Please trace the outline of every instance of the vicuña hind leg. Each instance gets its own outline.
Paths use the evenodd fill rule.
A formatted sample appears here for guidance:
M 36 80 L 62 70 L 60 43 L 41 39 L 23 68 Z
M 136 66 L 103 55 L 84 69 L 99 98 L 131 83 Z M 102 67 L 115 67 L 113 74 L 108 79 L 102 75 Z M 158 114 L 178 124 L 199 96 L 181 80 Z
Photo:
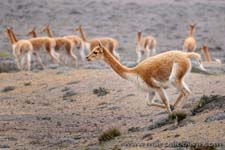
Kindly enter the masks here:
M 151 50 L 148 48 L 146 49 L 147 53 L 147 57 L 146 57 L 147 59 L 150 55 L 151 57 Z
M 56 50 L 53 49 L 51 49 L 48 51 L 51 57 L 52 61 L 52 62 L 57 63 L 59 63 L 60 62 L 59 57 L 60 59 L 60 54 L 54 51 Z
M 77 68 L 78 65 L 77 58 L 75 54 L 73 52 L 73 48 L 70 48 L 72 49 L 68 52 L 71 54 L 69 54 L 73 62 L 73 64 L 75 64 Z
M 37 52 L 33 54 L 36 56 L 38 63 L 43 67 L 41 68 L 45 69 L 45 67 L 39 54 Z
M 21 62 L 21 58 L 18 58 L 16 55 L 15 59 L 17 66 L 19 70 L 22 70 L 21 64 L 20 60 Z
M 137 52 L 137 61 L 135 62 L 139 63 L 141 60 L 142 55 L 141 51 L 137 51 L 136 54 Z
M 32 52 L 28 52 L 27 55 L 27 68 L 29 72 L 31 69 L 31 60 Z
M 160 104 L 155 102 L 154 101 L 153 99 L 155 95 L 155 91 L 150 91 L 147 96 L 146 98 L 146 102 L 148 106 L 154 106 L 159 107 L 165 109 L 166 108 L 164 104 Z

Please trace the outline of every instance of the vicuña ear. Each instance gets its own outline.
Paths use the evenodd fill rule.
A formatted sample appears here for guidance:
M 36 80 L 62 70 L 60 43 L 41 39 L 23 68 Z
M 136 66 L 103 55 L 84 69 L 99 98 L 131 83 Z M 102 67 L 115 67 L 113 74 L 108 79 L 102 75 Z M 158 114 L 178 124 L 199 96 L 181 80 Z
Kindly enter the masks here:
M 8 27 L 9 30 L 13 30 L 13 27 L 9 26 L 11 27 Z
M 195 27 L 196 25 L 196 23 L 191 23 L 190 26 Z

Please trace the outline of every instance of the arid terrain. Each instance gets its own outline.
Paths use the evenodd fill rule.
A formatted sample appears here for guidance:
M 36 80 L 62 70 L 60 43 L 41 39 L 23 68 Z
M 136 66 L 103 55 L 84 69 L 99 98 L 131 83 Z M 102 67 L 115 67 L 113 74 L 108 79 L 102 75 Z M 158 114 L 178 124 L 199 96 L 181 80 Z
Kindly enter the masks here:
M 225 139 L 224 130 L 225 132 L 224 120 L 216 119 L 212 121 L 206 122 L 207 118 L 223 114 L 222 119 L 225 119 L 224 110 L 224 99 L 220 102 L 211 104 L 200 113 L 193 116 L 191 112 L 203 94 L 208 95 L 223 95 L 225 87 L 224 83 L 225 81 L 224 75 L 215 75 L 190 74 L 188 81 L 192 94 L 184 106 L 183 110 L 189 114 L 188 117 L 180 127 L 174 128 L 172 124 L 167 124 L 161 127 L 157 122 L 169 117 L 164 111 L 153 107 L 146 106 L 145 100 L 145 93 L 140 92 L 129 82 L 122 79 L 115 73 L 110 70 L 90 70 L 81 69 L 77 70 L 69 70 L 65 71 L 49 70 L 36 73 L 29 72 L 11 73 L 3 73 L 0 75 L 1 79 L 0 87 L 14 86 L 14 90 L 0 93 L 1 100 L 0 111 L 0 135 L 1 146 L 6 145 L 13 149 L 81 149 L 87 147 L 91 149 L 100 149 L 98 138 L 103 131 L 110 128 L 118 128 L 123 134 L 117 139 L 107 143 L 103 146 L 106 150 L 115 145 L 120 145 L 128 143 L 141 143 L 146 142 L 153 143 L 158 141 L 164 143 L 180 142 L 185 141 L 196 143 L 224 143 Z M 100 87 L 105 88 L 109 93 L 104 96 L 97 97 L 92 91 Z M 171 99 L 172 104 L 177 94 L 175 89 L 172 88 L 167 90 Z M 151 138 L 142 138 L 150 134 Z M 130 147 L 122 147 L 127 150 Z
M 77 34 L 73 29 L 79 25 L 83 25 L 86 33 L 89 38 L 95 37 L 108 36 L 116 38 L 119 42 L 118 52 L 121 56 L 121 62 L 128 66 L 133 66 L 136 59 L 135 47 L 136 31 L 143 31 L 144 35 L 151 34 L 157 38 L 157 54 L 172 49 L 181 49 L 185 38 L 188 34 L 188 24 L 192 22 L 197 23 L 196 33 L 197 47 L 197 52 L 201 53 L 199 49 L 206 42 L 209 46 L 209 51 L 213 59 L 219 58 L 224 64 L 225 60 L 225 2 L 221 0 L 213 1 L 192 0 L 188 1 L 182 0 L 142 0 L 138 1 L 132 0 L 73 0 L 1 0 L 0 5 L 0 30 L 2 34 L 0 40 L 0 149 L 14 150 L 37 150 L 41 149 L 52 150 L 64 149 L 79 150 L 152 150 L 181 150 L 192 149 L 197 150 L 194 145 L 201 150 L 210 149 L 225 150 L 225 68 L 223 64 L 205 65 L 210 74 L 193 70 L 187 79 L 192 94 L 184 104 L 181 111 L 187 114 L 185 120 L 170 119 L 165 111 L 154 107 L 147 106 L 145 102 L 146 94 L 140 91 L 129 82 L 122 79 L 109 67 L 102 62 L 81 62 L 78 51 L 74 51 L 79 58 L 79 67 L 72 67 L 58 66 L 50 63 L 46 56 L 41 55 L 48 69 L 42 70 L 37 70 L 33 64 L 33 71 L 16 71 L 15 62 L 12 56 L 12 49 L 8 39 L 4 34 L 5 27 L 9 26 L 13 28 L 18 39 L 27 39 L 26 32 L 36 25 L 39 37 L 45 35 L 40 31 L 42 26 L 48 23 L 52 26 L 54 35 L 59 36 Z M 99 143 L 98 139 L 103 132 L 111 128 L 119 129 L 121 135 L 107 142 Z M 172 105 L 178 94 L 175 88 L 171 87 L 167 90 Z M 155 100 L 159 99 L 156 95 Z

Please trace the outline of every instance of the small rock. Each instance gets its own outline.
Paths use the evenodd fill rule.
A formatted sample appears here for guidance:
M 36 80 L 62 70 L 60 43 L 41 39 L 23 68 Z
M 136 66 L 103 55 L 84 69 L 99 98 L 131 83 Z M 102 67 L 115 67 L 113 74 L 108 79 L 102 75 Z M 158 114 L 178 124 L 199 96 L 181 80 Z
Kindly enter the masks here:
M 61 122 L 57 121 L 57 126 L 61 126 Z
M 10 146 L 6 145 L 0 145 L 0 148 L 10 148 Z
M 221 112 L 219 113 L 218 113 L 214 115 L 207 118 L 206 118 L 205 122 L 210 122 L 218 120 L 224 120 L 225 118 L 225 112 Z
M 175 138 L 180 136 L 181 135 L 177 134 L 173 136 L 175 137 Z
M 72 138 L 75 140 L 80 140 L 81 139 L 81 135 L 77 135 Z
M 136 132 L 140 131 L 140 127 L 132 127 L 128 129 L 128 132 Z
M 93 92 L 93 93 L 97 95 L 98 97 L 107 95 L 109 92 L 103 87 L 99 87 L 98 89 L 94 89 Z
M 0 73 L 3 72 L 11 72 L 18 71 L 18 69 L 16 63 L 11 59 L 9 60 L 7 60 L 1 61 L 0 66 Z
M 109 106 L 108 109 L 111 110 L 116 110 L 121 108 L 117 106 L 116 106 Z
M 64 98 L 63 100 L 67 102 L 73 102 L 77 100 L 72 99 L 68 99 Z
M 67 99 L 65 98 L 70 97 L 76 95 L 77 95 L 77 93 L 73 91 L 68 91 L 63 95 L 63 99 Z
M 126 97 L 131 97 L 136 95 L 134 94 L 130 94 L 126 95 Z
M 68 85 L 77 84 L 81 81 L 73 81 L 68 83 L 66 84 Z
M 6 86 L 8 87 L 4 87 L 2 90 L 2 92 L 7 92 L 12 91 L 17 87 L 13 86 Z
M 47 67 L 49 68 L 52 69 L 56 69 L 60 66 L 57 64 L 51 64 Z
M 63 88 L 61 91 L 64 92 L 70 90 L 70 88 L 68 87 Z
M 145 134 L 142 138 L 143 141 L 144 139 L 147 140 L 152 140 L 153 138 L 152 134 L 153 135 L 152 133 L 147 133 L 149 134 Z
M 17 141 L 17 138 L 13 137 L 7 137 L 3 136 L 2 138 L 0 135 L 0 141 Z
M 29 142 L 29 144 L 34 145 L 40 145 L 42 143 L 38 140 L 33 140 Z
M 81 12 L 76 10 L 72 10 L 70 13 L 70 14 L 75 15 L 81 15 L 82 13 Z
M 51 120 L 51 117 L 43 116 L 45 117 L 39 117 L 38 115 L 37 120 Z
M 24 86 L 30 86 L 31 84 L 31 82 L 28 82 L 24 83 Z
M 51 91 L 55 89 L 57 89 L 57 87 L 53 87 L 48 89 L 50 91 Z

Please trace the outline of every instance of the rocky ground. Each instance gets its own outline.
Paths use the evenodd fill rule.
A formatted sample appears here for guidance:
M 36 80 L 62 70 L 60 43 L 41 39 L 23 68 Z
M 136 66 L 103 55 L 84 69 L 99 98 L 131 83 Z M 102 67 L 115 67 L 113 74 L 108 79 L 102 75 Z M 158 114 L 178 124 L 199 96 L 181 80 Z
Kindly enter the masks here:
M 43 53 L 42 58 L 47 66 L 46 70 L 39 70 L 34 64 L 32 72 L 18 71 L 11 53 L 11 46 L 6 36 L 2 35 L 0 41 L 0 77 L 0 149 L 16 149 L 20 150 L 31 149 L 55 149 L 96 150 L 100 149 L 145 150 L 153 149 L 186 150 L 188 144 L 192 150 L 195 144 L 203 145 L 197 147 L 202 150 L 209 149 L 225 150 L 225 111 L 224 95 L 225 83 L 225 65 L 203 63 L 209 71 L 203 72 L 194 67 L 187 81 L 192 94 L 181 110 L 187 114 L 185 119 L 178 122 L 176 118 L 171 121 L 165 111 L 157 108 L 146 106 L 145 101 L 145 94 L 138 90 L 130 83 L 122 79 L 108 67 L 101 62 L 81 62 L 79 58 L 79 67 L 68 67 L 49 64 L 48 58 Z M 224 64 L 225 46 L 224 41 L 225 25 L 225 2 L 221 0 L 214 1 L 206 0 L 193 0 L 189 1 L 179 0 L 136 1 L 132 0 L 109 0 L 105 1 L 101 0 L 92 1 L 88 0 L 71 1 L 67 0 L 38 0 L 1 0 L 0 5 L 0 29 L 3 33 L 6 26 L 12 26 L 18 39 L 26 38 L 26 32 L 35 25 L 38 29 L 38 35 L 43 36 L 40 30 L 43 25 L 48 23 L 52 26 L 53 32 L 56 36 L 74 34 L 74 28 L 82 23 L 88 37 L 105 36 L 110 36 L 118 39 L 120 44 L 118 50 L 122 59 L 122 63 L 128 66 L 133 66 L 136 59 L 135 48 L 136 31 L 143 31 L 145 35 L 151 34 L 157 38 L 158 44 L 157 51 L 158 53 L 171 49 L 181 49 L 184 39 L 188 34 L 188 23 L 197 22 L 196 37 L 198 44 L 197 53 L 203 43 L 208 43 L 213 60 L 218 57 Z M 97 140 L 103 132 L 112 128 L 118 129 L 122 134 L 111 141 L 101 143 Z M 172 103 L 178 94 L 175 88 L 169 88 L 167 91 Z
M 153 144 L 159 142 L 159 146 L 165 146 L 174 142 L 180 143 L 185 142 L 205 144 L 210 143 L 224 144 L 225 140 L 224 129 L 225 131 L 224 121 L 225 117 L 224 110 L 225 106 L 223 97 L 208 104 L 200 109 L 195 109 L 200 99 L 204 95 L 224 95 L 224 91 L 225 87 L 224 82 L 225 78 L 224 75 L 207 75 L 191 73 L 187 81 L 191 89 L 192 93 L 182 110 L 189 115 L 176 127 L 174 121 L 168 122 L 168 115 L 163 110 L 145 105 L 145 93 L 140 92 L 129 82 L 122 79 L 111 70 L 86 69 L 72 70 L 59 69 L 57 70 L 48 70 L 37 73 L 32 72 L 4 73 L 0 75 L 1 81 L 0 85 L 1 89 L 0 95 L 1 99 L 0 112 L 0 147 L 12 149 L 108 149 L 112 148 L 116 145 L 123 149 L 137 149 L 134 144 L 148 143 Z M 121 131 L 121 136 L 111 141 L 99 145 L 98 138 L 102 132 L 110 128 L 116 128 Z M 176 97 L 178 92 L 173 88 L 167 89 L 172 103 Z M 140 149 L 149 149 L 149 147 L 140 147 Z M 178 147 L 169 147 L 169 149 L 175 149 Z M 161 150 L 166 148 L 157 147 Z

